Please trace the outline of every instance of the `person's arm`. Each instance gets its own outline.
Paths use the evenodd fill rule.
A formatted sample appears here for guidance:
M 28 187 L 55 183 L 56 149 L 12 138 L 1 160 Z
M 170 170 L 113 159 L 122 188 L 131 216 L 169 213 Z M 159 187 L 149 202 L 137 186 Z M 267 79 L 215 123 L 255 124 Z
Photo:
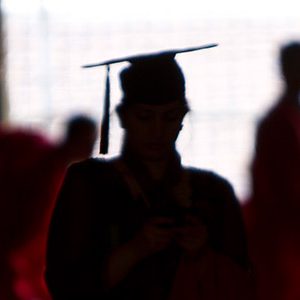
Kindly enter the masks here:
M 99 265 L 101 262 L 101 257 L 105 254 L 100 252 L 98 257 L 91 251 L 93 238 L 91 235 L 91 228 L 90 203 L 92 195 L 87 183 L 88 179 L 84 168 L 75 165 L 69 168 L 68 172 L 59 195 L 52 219 L 49 231 L 47 250 L 46 268 L 45 275 L 48 288 L 53 299 L 88 299 L 93 295 L 101 295 L 101 285 L 97 282 L 100 276 Z
M 167 220 L 153 220 L 146 223 L 136 234 L 132 240 L 113 248 L 110 241 L 109 216 L 105 216 L 105 207 L 101 207 L 104 211 L 97 214 L 97 238 L 94 234 L 91 214 L 94 208 L 90 206 L 91 200 L 96 197 L 102 204 L 110 195 L 105 189 L 105 185 L 97 179 L 97 189 L 102 189 L 96 196 L 89 185 L 91 178 L 84 169 L 75 166 L 70 168 L 63 184 L 53 216 L 50 228 L 47 253 L 46 276 L 46 282 L 53 299 L 94 299 L 120 293 L 118 286 L 139 261 L 167 246 L 170 242 L 172 233 L 168 230 L 159 228 L 157 224 Z
M 248 264 L 249 259 L 248 254 L 246 234 L 240 206 L 231 184 L 227 180 L 212 172 L 208 171 L 195 171 L 191 173 L 191 176 L 192 187 L 194 188 L 194 206 L 198 209 L 200 218 L 207 229 L 207 238 L 208 246 L 212 248 L 213 250 L 229 257 L 242 265 Z
M 133 239 L 130 240 L 126 243 L 118 247 L 111 252 L 107 258 L 103 276 L 105 281 L 107 290 L 114 288 L 118 283 L 122 281 L 131 270 L 143 259 L 169 246 L 173 238 L 175 233 L 172 228 L 160 228 L 160 224 L 172 223 L 171 219 L 163 217 L 156 217 L 146 222 L 142 228 L 137 232 Z
M 205 251 L 208 245 L 207 242 L 208 235 L 206 225 L 204 225 L 202 221 L 198 217 L 191 215 L 186 215 L 185 218 L 185 224 L 175 229 L 176 244 L 182 249 L 185 256 L 190 258 L 197 257 L 200 253 L 201 255 L 204 249 Z
M 229 256 L 242 266 L 247 268 L 250 267 L 250 261 L 248 253 L 248 249 L 246 232 L 243 219 L 240 205 L 232 187 L 227 181 L 221 180 L 215 187 L 218 194 L 221 199 L 223 199 L 223 208 L 222 241 L 224 254 Z

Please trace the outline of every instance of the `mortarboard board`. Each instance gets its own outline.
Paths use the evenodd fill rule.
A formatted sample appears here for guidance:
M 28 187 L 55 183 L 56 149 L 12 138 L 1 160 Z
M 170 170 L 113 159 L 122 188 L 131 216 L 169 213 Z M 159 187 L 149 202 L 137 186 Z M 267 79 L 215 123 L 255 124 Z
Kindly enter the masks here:
M 151 101 L 155 98 L 158 102 L 164 99 L 172 99 L 175 95 L 185 100 L 184 77 L 180 68 L 175 61 L 176 54 L 201 50 L 218 46 L 216 44 L 208 44 L 197 47 L 171 50 L 146 54 L 137 55 L 108 60 L 100 63 L 90 64 L 81 67 L 88 68 L 106 66 L 107 70 L 103 116 L 101 121 L 100 138 L 100 153 L 105 155 L 108 151 L 109 129 L 110 97 L 110 79 L 109 75 L 110 69 L 110 65 L 124 62 L 128 62 L 132 65 L 123 71 L 120 76 L 124 95 L 123 102 L 128 103 L 133 102 L 133 99 L 142 99 Z M 172 90 L 172 94 L 168 93 Z

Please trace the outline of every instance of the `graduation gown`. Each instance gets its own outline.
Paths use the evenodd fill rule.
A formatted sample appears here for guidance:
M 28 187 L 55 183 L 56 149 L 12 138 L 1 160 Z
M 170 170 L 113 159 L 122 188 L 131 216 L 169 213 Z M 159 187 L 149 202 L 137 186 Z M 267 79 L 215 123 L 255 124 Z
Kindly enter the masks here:
M 170 247 L 146 258 L 136 265 L 118 285 L 108 291 L 103 280 L 103 271 L 107 257 L 111 252 L 113 248 L 129 241 L 141 227 L 152 207 L 147 206 L 138 192 L 136 194 L 114 161 L 105 161 L 97 159 L 91 159 L 84 162 L 72 165 L 69 169 L 59 196 L 50 227 L 47 256 L 46 275 L 47 285 L 54 299 L 155 299 L 168 299 L 178 264 L 182 254 L 179 248 Z M 211 249 L 228 257 L 243 268 L 248 268 L 248 259 L 246 243 L 239 205 L 231 186 L 226 180 L 211 172 L 190 168 L 183 168 L 178 159 L 174 159 L 170 167 L 164 182 L 157 185 L 150 184 L 145 173 L 134 160 L 124 158 L 123 162 L 133 175 L 150 201 L 150 206 L 159 208 L 161 202 L 168 203 L 165 208 L 169 207 L 174 198 L 180 204 L 181 198 L 188 198 L 189 206 L 196 209 L 198 216 L 207 227 L 208 235 L 208 244 Z

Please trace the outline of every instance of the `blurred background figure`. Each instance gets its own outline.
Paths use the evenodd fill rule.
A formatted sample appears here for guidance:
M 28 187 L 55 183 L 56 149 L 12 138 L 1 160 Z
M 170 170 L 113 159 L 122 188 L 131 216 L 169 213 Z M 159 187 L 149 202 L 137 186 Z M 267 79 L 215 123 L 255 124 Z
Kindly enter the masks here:
M 44 256 L 48 224 L 54 202 L 67 167 L 73 162 L 83 160 L 91 156 L 97 133 L 96 125 L 88 116 L 79 115 L 67 120 L 65 134 L 60 141 L 53 143 L 46 137 L 38 133 L 20 129 L 9 129 L 2 126 L 0 133 L 0 174 L 1 184 L 0 211 L 1 215 L 0 234 L 1 253 L 0 268 L 0 299 L 6 300 L 17 299 L 45 299 L 49 298 L 43 283 Z
M 256 137 L 256 151 L 252 166 L 252 176 L 253 192 L 251 200 L 245 207 L 245 214 L 248 226 L 252 252 L 258 275 L 259 299 L 276 299 L 285 300 L 300 299 L 300 287 L 299 283 L 300 273 L 300 149 L 300 106 L 299 102 L 300 80 L 300 42 L 290 42 L 282 47 L 280 53 L 280 65 L 284 86 L 282 94 L 274 105 L 259 124 Z
M 25 184 L 24 180 L 30 175 L 30 171 L 37 161 L 52 148 L 51 143 L 42 135 L 29 131 L 21 129 L 14 129 L 0 126 L 0 183 L 1 187 L 0 192 L 0 299 L 17 299 L 13 289 L 13 280 L 14 274 L 9 259 L 11 250 L 19 247 L 25 242 L 31 233 L 26 228 L 26 223 L 32 218 L 28 215 L 28 220 L 24 221 L 27 216 L 22 212 L 24 205 L 32 206 L 27 198 L 24 190 Z
M 95 141 L 97 137 L 97 130 L 96 125 L 94 121 L 88 117 L 83 115 L 78 115 L 73 117 L 67 122 L 65 138 L 63 140 L 59 148 L 61 152 L 65 152 L 66 159 L 73 163 L 86 159 L 92 155 L 93 150 Z

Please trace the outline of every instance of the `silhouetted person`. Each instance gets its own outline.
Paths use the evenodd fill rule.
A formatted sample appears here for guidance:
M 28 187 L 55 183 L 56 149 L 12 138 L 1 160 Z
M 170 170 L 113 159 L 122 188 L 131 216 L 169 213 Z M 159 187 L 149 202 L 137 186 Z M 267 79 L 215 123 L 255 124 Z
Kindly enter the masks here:
M 300 150 L 300 104 L 299 100 L 300 82 L 300 42 L 293 42 L 281 47 L 280 59 L 284 90 L 278 101 L 263 118 L 258 125 L 256 140 L 256 150 L 252 168 L 253 193 L 251 201 L 247 205 L 247 215 L 253 253 L 255 259 L 258 275 L 260 299 L 276 299 L 281 300 L 300 299 L 300 287 L 299 283 L 300 273 Z
M 52 143 L 40 134 L 23 130 L 10 130 L 2 129 L 0 159 L 1 165 L 0 176 L 4 185 L 1 192 L 1 217 L 1 241 L 3 252 L 2 258 L 5 265 L 4 279 L 0 283 L 1 291 L 5 290 L 8 295 L 2 296 L 1 299 L 48 299 L 46 289 L 43 283 L 43 277 L 46 237 L 51 211 L 67 167 L 70 163 L 86 159 L 91 155 L 97 131 L 94 122 L 86 116 L 77 116 L 67 121 L 65 137 L 58 143 Z M 8 278 L 7 273 L 12 274 Z
M 224 299 L 224 295 L 230 299 L 248 299 L 248 260 L 244 230 L 238 203 L 231 186 L 226 180 L 211 172 L 182 167 L 175 145 L 176 139 L 182 127 L 182 121 L 189 109 L 185 95 L 185 82 L 183 74 L 173 55 L 157 55 L 131 61 L 131 65 L 122 71 L 120 76 L 123 96 L 117 111 L 125 135 L 121 155 L 111 160 L 91 159 L 82 163 L 72 165 L 69 169 L 60 192 L 50 228 L 46 270 L 46 280 L 53 299 L 158 299 Z
M 26 228 L 26 224 L 23 212 L 23 208 L 27 199 L 24 191 L 25 181 L 29 176 L 35 162 L 41 159 L 46 152 L 51 148 L 51 143 L 43 136 L 34 132 L 22 129 L 9 128 L 1 124 L 0 129 L 0 183 L 1 187 L 0 192 L 0 299 L 7 300 L 17 299 L 14 289 L 13 283 L 14 277 L 14 272 L 11 265 L 10 255 L 12 250 L 17 248 L 25 242 L 30 234 Z
M 66 157 L 67 164 L 74 163 L 74 162 L 84 160 L 91 156 L 94 146 L 97 135 L 97 131 L 95 122 L 89 117 L 84 115 L 75 115 L 68 120 L 66 124 L 66 130 L 65 135 L 58 147 L 57 150 L 64 154 L 59 154 Z

